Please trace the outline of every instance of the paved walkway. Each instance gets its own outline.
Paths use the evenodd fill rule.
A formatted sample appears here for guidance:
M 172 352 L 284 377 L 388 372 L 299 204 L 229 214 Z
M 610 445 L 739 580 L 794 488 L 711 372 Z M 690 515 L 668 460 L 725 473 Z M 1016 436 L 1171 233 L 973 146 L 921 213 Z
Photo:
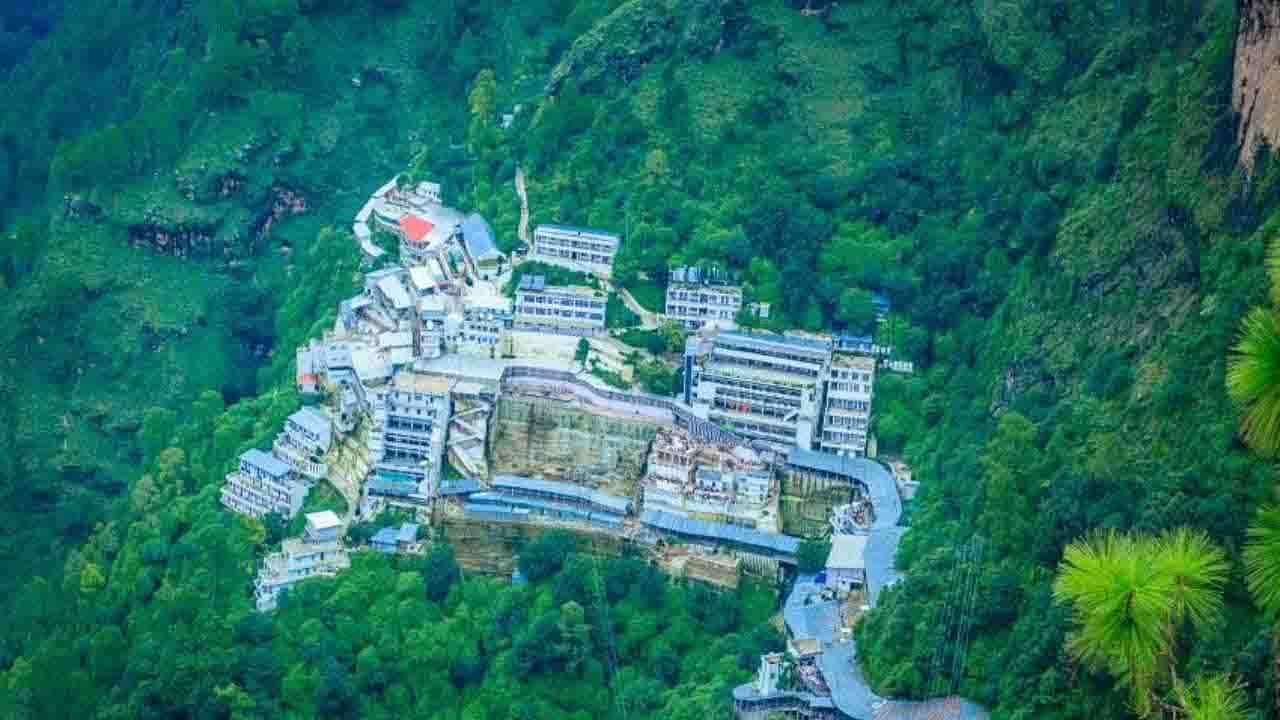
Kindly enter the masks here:
M 626 307 L 639 316 L 643 328 L 649 330 L 658 328 L 661 324 L 662 318 L 657 314 L 646 309 L 636 301 L 629 291 L 623 288 L 616 288 Z
M 520 218 L 518 230 L 518 237 L 521 242 L 529 245 L 530 241 L 528 231 L 529 213 L 525 174 L 522 167 L 517 166 L 515 174 L 515 189 L 521 203 Z

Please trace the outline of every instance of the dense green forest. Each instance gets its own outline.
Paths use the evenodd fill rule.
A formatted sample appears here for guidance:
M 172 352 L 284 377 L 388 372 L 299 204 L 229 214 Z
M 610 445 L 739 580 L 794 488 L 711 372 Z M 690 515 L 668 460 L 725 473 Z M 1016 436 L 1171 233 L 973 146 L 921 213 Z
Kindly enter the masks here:
M 1250 178 L 1237 168 L 1230 94 L 1236 14 L 1231 1 L 860 0 L 840 3 L 728 0 L 357 1 L 305 0 L 73 0 L 12 53 L 0 113 L 0 362 L 0 611 L 0 717 L 594 717 L 613 714 L 702 718 L 727 712 L 728 691 L 779 638 L 764 622 L 774 599 L 760 587 L 718 597 L 666 584 L 634 560 L 597 561 L 554 542 L 521 555 L 551 558 L 521 587 L 453 577 L 443 544 L 423 565 L 363 554 L 343 577 L 309 585 L 269 620 L 250 614 L 249 575 L 268 532 L 217 510 L 216 485 L 239 450 L 264 444 L 298 402 L 289 382 L 293 348 L 331 320 L 334 304 L 357 283 L 358 252 L 345 228 L 367 194 L 397 171 L 442 181 L 450 203 L 485 214 L 507 247 L 516 241 L 515 165 L 527 170 L 533 218 L 626 230 L 616 279 L 639 297 L 654 297 L 670 264 L 721 264 L 744 277 L 748 299 L 773 303 L 773 328 L 863 330 L 870 291 L 887 294 L 895 310 L 879 331 L 918 372 L 880 380 L 874 413 L 881 451 L 905 455 L 922 484 L 899 559 L 909 573 L 859 628 L 860 655 L 881 692 L 916 697 L 954 689 L 1008 718 L 1126 717 L 1135 707 L 1121 681 L 1067 651 L 1073 607 L 1054 595 L 1054 576 L 1068 544 L 1095 528 L 1157 535 L 1181 526 L 1208 530 L 1231 568 L 1214 632 L 1176 626 L 1178 676 L 1231 672 L 1260 718 L 1275 691 L 1270 624 L 1254 607 L 1238 567 L 1247 523 L 1274 486 L 1273 471 L 1244 448 L 1224 386 L 1225 359 L 1245 312 L 1268 297 L 1263 248 L 1276 229 L 1280 171 L 1264 150 Z M 973 613 L 949 622 L 958 577 L 974 577 Z

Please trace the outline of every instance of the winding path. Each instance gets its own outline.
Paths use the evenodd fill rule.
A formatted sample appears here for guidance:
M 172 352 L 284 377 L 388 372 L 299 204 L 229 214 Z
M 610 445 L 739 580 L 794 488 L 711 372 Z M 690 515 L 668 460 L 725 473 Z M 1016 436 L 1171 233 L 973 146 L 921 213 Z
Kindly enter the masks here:
M 522 167 L 517 166 L 515 174 L 515 189 L 521 204 L 519 227 L 518 228 L 518 237 L 521 242 L 528 245 L 530 241 L 528 232 L 529 214 L 525 174 Z
M 829 689 L 827 696 L 817 695 L 808 689 L 762 688 L 756 681 L 736 687 L 732 693 L 740 716 L 754 717 L 768 712 L 833 707 L 848 717 L 860 720 L 987 720 L 989 714 L 983 707 L 954 695 L 919 701 L 881 697 L 873 690 L 862 671 L 855 641 L 843 635 L 842 601 L 823 597 L 824 586 L 811 575 L 799 576 L 784 604 L 783 617 L 792 641 L 815 644 L 818 651 L 813 659 Z M 865 567 L 868 605 L 875 607 L 881 591 L 901 579 L 896 567 L 896 549 L 906 528 L 898 525 L 903 511 L 894 478 L 882 464 L 866 458 L 841 458 L 836 460 L 815 451 L 793 450 L 789 460 L 842 475 L 866 486 L 874 512 L 873 522 L 866 532 Z
M 628 290 L 617 286 L 616 290 L 626 306 L 639 317 L 643 328 L 649 330 L 656 329 L 661 323 L 661 318 L 658 314 L 648 310 L 638 303 Z

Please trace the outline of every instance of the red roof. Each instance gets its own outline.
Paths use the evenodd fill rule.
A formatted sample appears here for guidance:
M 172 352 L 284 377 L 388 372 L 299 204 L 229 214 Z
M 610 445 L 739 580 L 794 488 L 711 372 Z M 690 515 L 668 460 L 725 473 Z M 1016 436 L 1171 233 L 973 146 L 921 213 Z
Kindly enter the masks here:
M 399 221 L 399 225 L 406 239 L 411 242 L 420 244 L 433 229 L 434 225 L 430 222 L 418 216 L 411 214 L 405 214 Z

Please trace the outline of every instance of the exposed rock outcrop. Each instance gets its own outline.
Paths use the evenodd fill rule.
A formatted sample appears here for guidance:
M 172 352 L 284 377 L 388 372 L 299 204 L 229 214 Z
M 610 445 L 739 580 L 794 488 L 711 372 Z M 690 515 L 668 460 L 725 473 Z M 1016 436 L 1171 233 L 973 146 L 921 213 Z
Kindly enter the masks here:
M 1232 96 L 1233 108 L 1240 118 L 1237 137 L 1240 148 L 1240 160 L 1247 167 L 1251 167 L 1258 148 L 1263 142 L 1275 148 L 1280 142 L 1280 0 L 1240 0 L 1240 22 L 1236 44 Z
M 593 413 L 566 402 L 504 394 L 498 403 L 494 428 L 490 438 L 491 466 L 495 473 L 508 473 L 565 480 L 626 496 L 634 495 L 650 445 L 656 433 L 656 426 L 647 420 L 624 418 Z
M 156 252 L 181 257 L 211 257 L 219 252 L 219 245 L 216 239 L 216 228 L 201 226 L 168 227 L 163 225 L 146 223 L 129 226 L 129 236 L 132 246 L 136 248 L 148 248 Z

